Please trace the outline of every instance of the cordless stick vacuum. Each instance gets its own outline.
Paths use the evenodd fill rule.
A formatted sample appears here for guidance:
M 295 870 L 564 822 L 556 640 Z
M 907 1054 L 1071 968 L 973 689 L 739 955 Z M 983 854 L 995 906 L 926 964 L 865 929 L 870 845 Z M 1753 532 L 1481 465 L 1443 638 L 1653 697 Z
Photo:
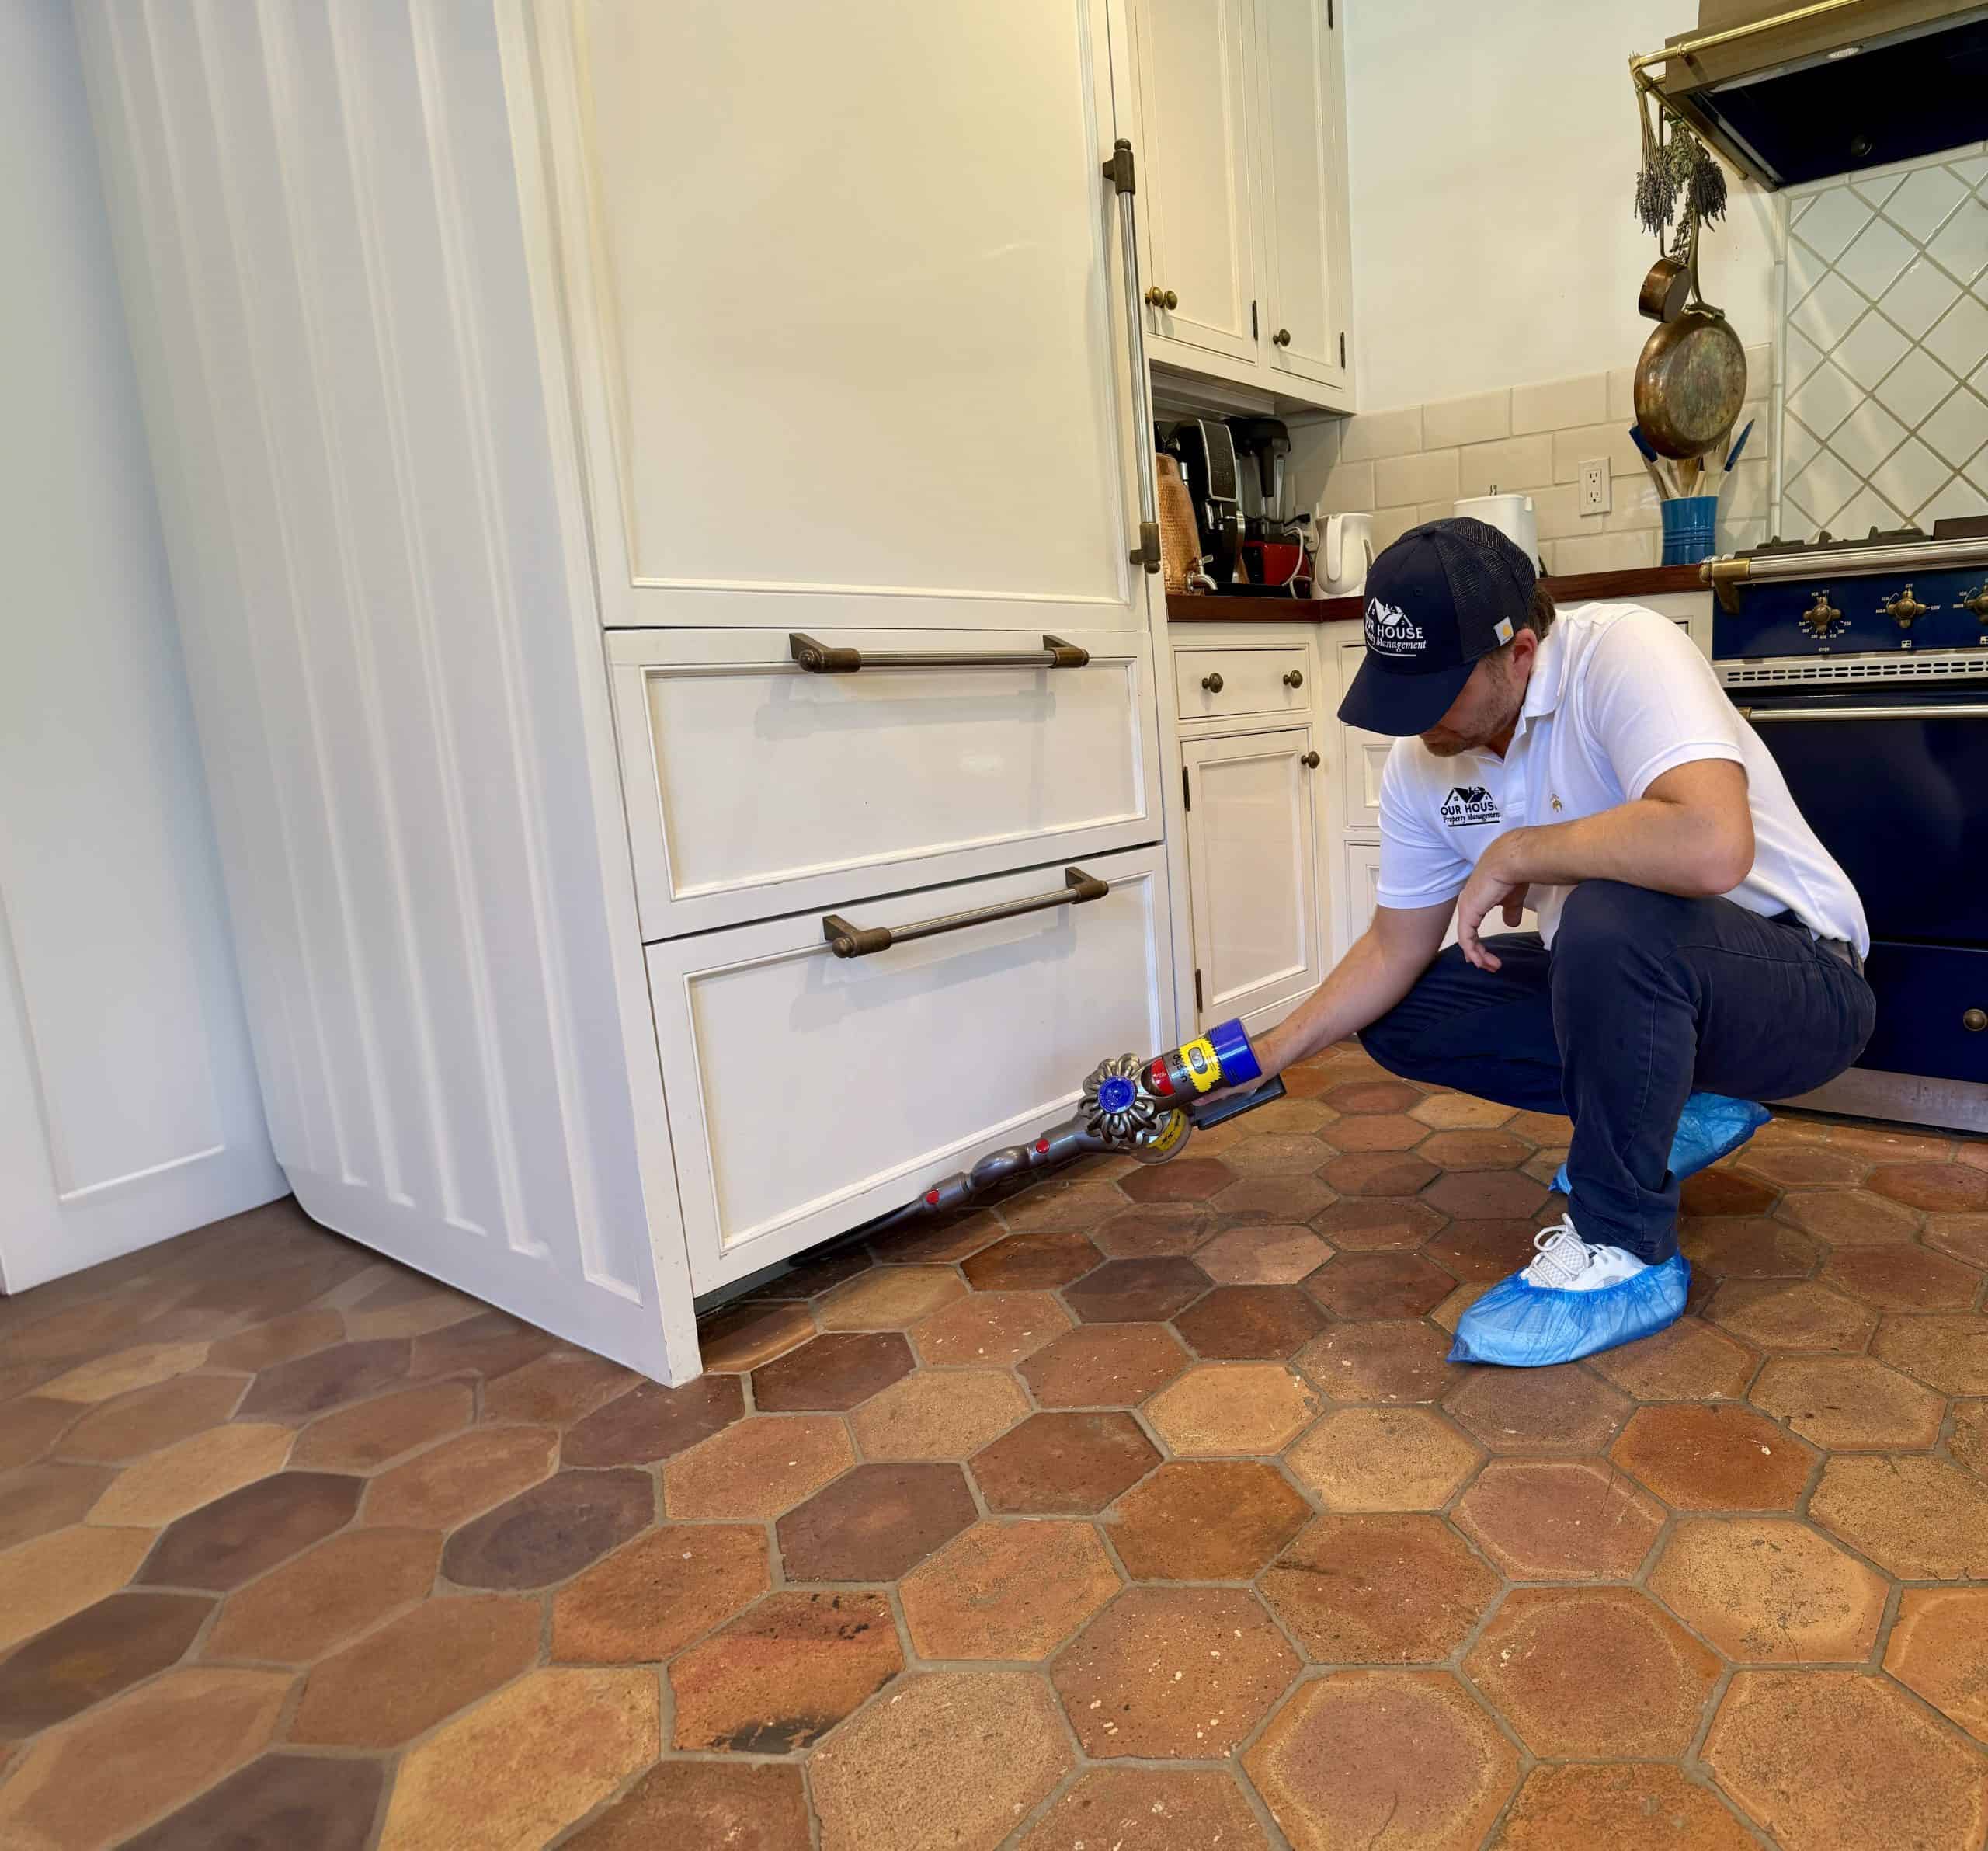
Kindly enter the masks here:
M 1282 1078 L 1217 1099 L 1208 1097 L 1220 1087 L 1245 1085 L 1260 1078 L 1261 1069 L 1240 1021 L 1230 1020 L 1175 1049 L 1145 1060 L 1128 1054 L 1103 1061 L 1086 1078 L 1080 1107 L 1069 1119 L 1030 1142 L 989 1153 L 971 1167 L 930 1185 L 919 1198 L 877 1225 L 887 1228 L 969 1204 L 1012 1176 L 1055 1167 L 1081 1154 L 1103 1151 L 1121 1152 L 1149 1165 L 1166 1162 L 1182 1152 L 1196 1129 L 1208 1129 L 1285 1095 Z

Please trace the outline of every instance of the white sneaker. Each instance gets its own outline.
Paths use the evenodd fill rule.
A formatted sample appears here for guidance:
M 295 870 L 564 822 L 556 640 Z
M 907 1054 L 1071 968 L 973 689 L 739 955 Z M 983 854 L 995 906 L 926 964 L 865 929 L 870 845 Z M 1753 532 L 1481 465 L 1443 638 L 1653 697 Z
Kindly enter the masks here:
M 1619 1283 L 1647 1271 L 1647 1264 L 1617 1246 L 1590 1244 L 1580 1238 L 1569 1216 L 1535 1236 L 1536 1258 L 1520 1275 L 1529 1284 L 1537 1287 L 1573 1291 L 1592 1291 Z

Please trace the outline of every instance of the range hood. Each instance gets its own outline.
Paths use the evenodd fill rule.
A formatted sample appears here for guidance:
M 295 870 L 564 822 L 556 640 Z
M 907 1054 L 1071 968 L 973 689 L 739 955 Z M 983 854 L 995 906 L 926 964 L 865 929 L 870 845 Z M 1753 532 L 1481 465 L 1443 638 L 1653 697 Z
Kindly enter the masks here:
M 1698 30 L 1670 39 L 1663 50 L 1632 61 L 1632 71 L 1743 171 L 1774 189 L 1988 141 L 1988 5 L 1942 0 L 1817 0 L 1798 6 L 1752 0 L 1701 0 Z

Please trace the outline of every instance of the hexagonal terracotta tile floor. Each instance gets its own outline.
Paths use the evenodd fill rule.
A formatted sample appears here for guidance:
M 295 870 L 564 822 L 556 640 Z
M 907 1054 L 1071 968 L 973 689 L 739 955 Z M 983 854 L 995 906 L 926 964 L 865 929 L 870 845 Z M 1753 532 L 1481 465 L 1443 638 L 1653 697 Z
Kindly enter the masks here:
M 1988 1143 L 1785 1115 L 1683 1192 L 1692 1313 L 1660 1336 L 1559 1369 L 1517 1373 L 1451 1365 L 1448 1338 L 1471 1297 L 1526 1260 L 1568 1122 L 1400 1082 L 1348 1046 L 1290 1073 L 1291 1098 L 1154 1170 L 1100 1160 L 970 1213 L 818 1252 L 700 1320 L 707 1374 L 665 1390 L 349 1246 L 282 1203 L 0 1304 L 0 1842 L 177 1851 L 238 1842 L 349 1851 L 455 1842 L 471 1808 L 495 1844 L 606 1851 L 735 1842 L 754 1851 L 1984 1851 L 1988 1800 Z

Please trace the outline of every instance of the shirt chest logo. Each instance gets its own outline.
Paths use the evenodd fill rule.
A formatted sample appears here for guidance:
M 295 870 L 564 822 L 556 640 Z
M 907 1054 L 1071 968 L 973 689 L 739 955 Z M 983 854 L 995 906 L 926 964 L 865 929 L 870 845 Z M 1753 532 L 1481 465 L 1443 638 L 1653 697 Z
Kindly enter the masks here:
M 1453 787 L 1438 808 L 1446 825 L 1454 828 L 1501 823 L 1502 816 L 1496 799 L 1482 785 Z
M 1364 614 L 1366 647 L 1378 653 L 1396 656 L 1420 656 L 1427 645 L 1423 631 L 1400 607 L 1371 598 Z

